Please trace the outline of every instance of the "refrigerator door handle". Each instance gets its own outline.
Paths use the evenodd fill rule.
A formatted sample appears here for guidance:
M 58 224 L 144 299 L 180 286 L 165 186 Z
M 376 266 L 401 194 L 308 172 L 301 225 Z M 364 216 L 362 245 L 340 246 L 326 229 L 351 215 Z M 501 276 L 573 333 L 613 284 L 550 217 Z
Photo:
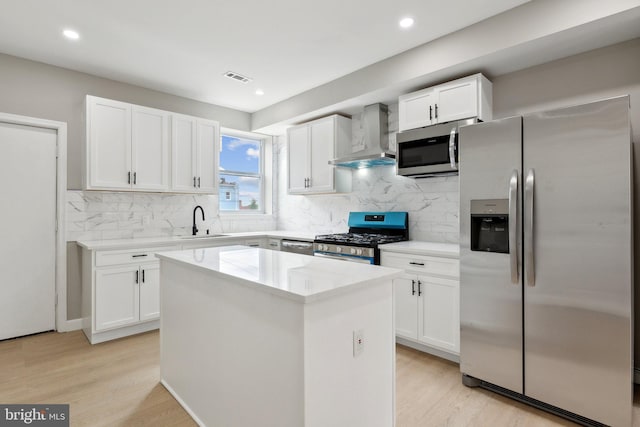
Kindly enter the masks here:
M 528 172 L 525 185 L 525 199 L 526 209 L 524 218 L 525 222 L 525 249 L 524 247 L 525 257 L 526 275 L 527 285 L 531 286 L 535 286 L 534 241 L 533 235 L 534 223 L 534 170 L 530 169 Z
M 511 282 L 515 284 L 519 283 L 518 265 L 517 232 L 517 215 L 518 193 L 518 171 L 514 170 L 512 173 L 509 184 L 509 200 L 508 204 L 509 214 L 509 246 L 510 260 Z
M 453 128 L 450 133 L 449 148 L 449 157 L 451 168 L 452 169 L 457 169 L 456 165 L 455 156 L 455 151 L 456 149 L 455 144 L 456 128 Z

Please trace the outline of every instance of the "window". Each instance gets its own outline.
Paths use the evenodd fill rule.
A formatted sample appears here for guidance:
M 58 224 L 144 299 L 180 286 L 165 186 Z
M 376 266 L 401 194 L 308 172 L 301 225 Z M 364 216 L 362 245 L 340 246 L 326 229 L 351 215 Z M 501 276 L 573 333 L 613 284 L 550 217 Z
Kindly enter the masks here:
M 219 197 L 220 211 L 228 213 L 265 213 L 263 184 L 264 178 L 263 165 L 264 141 L 256 136 L 255 138 L 244 136 L 236 135 L 231 132 L 221 134 L 221 139 Z

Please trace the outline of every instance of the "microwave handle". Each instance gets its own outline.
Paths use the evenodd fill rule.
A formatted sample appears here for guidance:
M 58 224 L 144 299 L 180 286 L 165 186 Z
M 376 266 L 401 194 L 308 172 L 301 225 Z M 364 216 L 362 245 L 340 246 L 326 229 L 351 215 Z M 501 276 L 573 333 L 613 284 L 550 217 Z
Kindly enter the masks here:
M 455 156 L 455 151 L 456 149 L 455 144 L 456 128 L 453 128 L 450 133 L 449 146 L 449 156 L 450 164 L 452 169 L 457 169 L 456 165 Z

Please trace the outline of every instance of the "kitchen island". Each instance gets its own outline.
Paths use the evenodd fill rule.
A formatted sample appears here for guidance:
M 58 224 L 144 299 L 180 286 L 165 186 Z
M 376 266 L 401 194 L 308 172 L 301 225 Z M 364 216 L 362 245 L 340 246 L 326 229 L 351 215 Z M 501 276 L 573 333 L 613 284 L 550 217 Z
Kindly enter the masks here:
M 241 246 L 230 246 L 160 253 L 161 311 L 161 382 L 200 425 L 241 427 L 246 426 L 310 427 L 321 426 L 394 426 L 395 353 L 392 280 L 401 270 Z

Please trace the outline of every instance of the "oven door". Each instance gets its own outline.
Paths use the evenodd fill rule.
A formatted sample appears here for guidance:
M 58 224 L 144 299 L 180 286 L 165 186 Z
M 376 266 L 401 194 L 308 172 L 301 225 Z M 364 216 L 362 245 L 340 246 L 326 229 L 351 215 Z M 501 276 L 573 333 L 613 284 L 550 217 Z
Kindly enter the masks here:
M 323 252 L 314 252 L 314 256 L 341 260 L 345 261 L 361 263 L 368 264 L 373 264 L 376 262 L 373 258 L 354 256 L 355 255 L 339 254 L 330 254 Z

